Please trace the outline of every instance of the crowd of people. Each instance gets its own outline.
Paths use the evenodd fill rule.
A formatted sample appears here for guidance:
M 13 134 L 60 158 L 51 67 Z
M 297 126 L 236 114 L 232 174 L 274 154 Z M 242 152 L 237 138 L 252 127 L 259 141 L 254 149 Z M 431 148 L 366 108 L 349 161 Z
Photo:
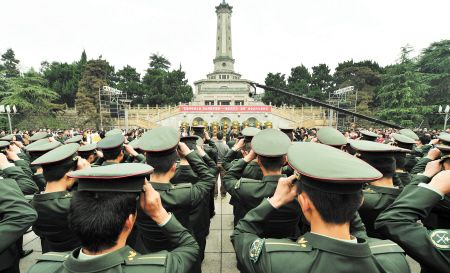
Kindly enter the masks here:
M 354 129 L 342 132 L 331 127 L 313 128 L 234 128 L 229 131 L 211 131 L 202 125 L 188 128 L 161 127 L 149 130 L 83 130 L 77 129 L 0 132 L 0 235 L 0 272 L 19 272 L 19 260 L 31 252 L 22 247 L 23 234 L 30 230 L 39 236 L 43 253 L 28 272 L 177 272 L 200 273 L 211 221 L 215 214 L 214 199 L 231 195 L 230 203 L 233 207 L 234 229 L 230 239 L 235 250 L 239 272 L 389 272 L 396 273 L 411 272 L 405 255 L 417 261 L 424 272 L 450 272 L 450 131 L 397 129 Z

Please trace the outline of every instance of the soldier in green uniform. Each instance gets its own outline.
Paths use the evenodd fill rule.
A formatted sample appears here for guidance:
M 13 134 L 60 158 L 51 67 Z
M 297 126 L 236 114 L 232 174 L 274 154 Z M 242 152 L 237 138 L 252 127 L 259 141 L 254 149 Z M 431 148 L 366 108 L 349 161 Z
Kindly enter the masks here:
M 233 147 L 228 152 L 223 159 L 223 166 L 226 171 L 230 169 L 233 164 L 236 160 L 244 157 L 251 149 L 250 144 L 254 136 L 262 130 L 252 127 L 248 127 L 243 129 L 241 138 L 237 140 Z M 259 165 L 255 162 L 253 162 L 248 165 L 247 173 L 252 177 L 244 176 L 246 177 L 256 179 L 262 179 L 262 174 L 259 168 Z
M 378 134 L 375 133 L 367 130 L 363 130 L 360 132 L 361 134 L 360 140 L 372 141 L 375 142 L 378 137 Z
M 105 166 L 87 169 L 70 173 L 70 177 L 79 179 L 79 187 L 72 199 L 69 221 L 72 229 L 77 235 L 83 245 L 70 253 L 47 253 L 38 258 L 38 262 L 30 269 L 29 273 L 44 272 L 48 273 L 57 272 L 65 273 L 86 272 L 152 272 L 183 273 L 190 272 L 192 266 L 198 257 L 198 246 L 194 239 L 172 214 L 168 213 L 162 204 L 159 194 L 145 180 L 154 168 L 147 165 L 136 163 L 125 163 L 112 166 Z M 159 226 L 172 246 L 173 250 L 169 252 L 165 250 L 147 255 L 141 255 L 126 244 L 126 240 L 130 233 L 136 220 L 136 211 L 138 207 Z
M 417 163 L 416 157 L 411 153 L 395 153 L 396 168 L 396 172 L 394 176 L 394 182 L 398 181 L 394 184 L 404 186 L 408 185 L 411 181 L 411 176 L 409 172 Z M 404 135 L 393 133 L 392 137 L 394 141 L 394 145 L 404 149 L 410 150 L 412 151 L 414 147 L 415 140 Z
M 209 171 L 208 167 L 201 158 L 204 154 L 203 150 L 198 150 L 199 155 L 194 151 L 188 148 L 186 144 L 179 142 L 179 134 L 177 130 L 169 127 L 159 127 L 146 133 L 140 138 L 139 145 L 140 150 L 145 152 L 148 164 L 154 168 L 154 173 L 151 175 L 150 182 L 154 189 L 159 192 L 164 206 L 175 215 L 182 225 L 192 231 L 192 226 L 190 220 L 190 212 L 196 207 L 201 204 L 203 199 L 207 198 L 215 182 L 215 176 Z M 135 248 L 142 253 L 147 253 L 167 249 L 171 249 L 172 245 L 159 226 L 152 220 L 145 217 L 145 213 L 140 209 L 138 211 L 137 223 L 138 233 Z M 170 183 L 176 171 L 176 162 L 178 158 L 178 154 L 186 159 L 191 167 L 200 180 L 196 184 L 185 183 L 174 185 Z M 203 216 L 209 218 L 209 214 Z
M 19 187 L 24 195 L 31 195 L 37 193 L 39 190 L 38 186 L 35 183 L 30 176 L 30 171 L 27 166 L 27 162 L 19 158 L 15 152 L 11 150 L 9 142 L 0 141 L 0 147 L 3 146 L 2 149 L 1 155 L 4 156 L 10 160 L 9 164 L 4 168 L 0 168 L 0 176 L 7 177 L 15 179 Z
M 0 272 L 9 273 L 19 273 L 19 265 L 22 237 L 22 236 L 34 222 L 37 218 L 37 214 L 25 198 L 16 181 L 10 178 L 8 174 L 4 174 L 0 181 L 0 232 L 1 236 L 0 245 Z M 4 155 L 0 153 L 0 168 L 7 169 L 10 164 Z M 16 243 L 20 241 L 20 246 Z
M 434 176 L 436 172 L 441 170 L 439 162 L 434 162 L 429 165 L 424 173 L 413 178 L 413 182 L 407 186 L 393 204 L 380 214 L 375 223 L 376 229 L 388 238 L 399 244 L 406 252 L 410 256 L 421 264 L 422 268 L 422 273 L 442 273 L 449 272 L 450 266 L 450 229 L 437 229 L 431 230 L 422 225 L 418 220 L 422 220 L 426 218 L 433 207 L 434 207 L 443 199 L 445 195 L 450 193 L 450 170 L 443 171 Z M 420 183 L 420 176 L 425 177 L 425 181 L 432 177 L 430 184 Z
M 82 158 L 86 159 L 90 164 L 94 164 L 98 159 L 97 152 L 97 145 L 96 143 L 92 143 L 92 144 L 83 145 L 79 147 L 78 151 L 78 155 Z
M 343 150 L 347 144 L 348 142 L 344 135 L 339 131 L 336 129 L 332 127 L 324 127 L 319 129 L 316 135 L 317 139 L 318 142 L 327 145 L 334 147 L 338 149 Z
M 206 238 L 209 233 L 211 213 L 210 208 L 210 202 L 214 202 L 210 197 L 204 198 L 197 206 L 192 208 L 189 219 L 190 223 L 192 223 L 192 229 L 194 237 L 199 245 L 200 251 L 200 257 L 192 272 L 201 272 L 201 263 L 204 258 L 204 253 L 206 245 Z M 193 170 L 188 161 L 185 157 L 180 157 L 180 161 L 177 164 L 177 169 L 175 175 L 170 181 L 174 185 L 185 183 L 195 184 L 201 181 L 197 174 Z M 199 149 L 203 149 L 203 140 L 197 136 L 188 136 L 180 138 L 180 141 L 186 144 L 189 149 L 197 151 Z M 203 154 L 202 159 L 208 166 L 210 171 L 215 177 L 218 172 L 217 166 L 213 160 L 205 153 L 201 152 Z
M 259 205 L 263 199 L 272 196 L 276 188 L 279 178 L 284 177 L 282 174 L 282 168 L 286 161 L 286 154 L 291 144 L 291 140 L 285 134 L 278 130 L 272 129 L 265 129 L 259 133 L 253 138 L 251 143 L 252 149 L 248 155 L 241 159 L 230 168 L 224 178 L 224 182 L 227 192 L 236 199 L 242 212 L 242 216 L 252 209 Z M 297 237 L 299 234 L 298 226 L 300 218 L 300 209 L 297 201 L 293 201 L 279 209 L 266 219 L 262 234 L 265 237 L 278 238 Z M 243 171 L 248 163 L 254 160 L 255 158 L 263 173 L 262 181 L 240 177 Z M 241 219 L 235 219 L 235 225 Z
M 31 162 L 35 160 L 44 154 L 48 152 L 61 146 L 62 144 L 57 141 L 50 141 L 47 139 L 43 139 L 43 141 L 39 140 L 27 146 L 27 151 L 29 155 L 30 161 Z M 44 191 L 46 183 L 46 181 L 42 173 L 42 168 L 37 165 L 32 165 L 31 168 L 33 174 L 32 178 L 33 180 L 39 188 L 39 191 Z
M 38 219 L 33 226 L 33 230 L 41 239 L 42 252 L 59 252 L 70 251 L 80 246 L 80 242 L 73 232 L 69 229 L 68 217 L 72 195 L 70 191 L 75 182 L 75 179 L 69 178 L 67 174 L 72 171 L 90 167 L 90 164 L 84 159 L 77 157 L 77 151 L 80 146 L 76 143 L 73 143 L 64 145 L 49 152 L 35 160 L 31 165 L 40 165 L 43 169 L 43 173 L 44 177 L 47 182 L 44 192 L 34 195 L 33 199 L 31 203 L 38 214 Z
M 103 139 L 97 143 L 97 148 L 103 153 L 103 158 L 95 163 L 97 166 L 101 161 L 101 165 L 103 166 L 122 163 L 126 161 L 128 162 L 133 161 L 140 163 L 145 163 L 145 156 L 136 152 L 130 145 L 124 144 L 126 138 L 121 134 L 116 134 L 109 134 Z M 125 155 L 125 151 L 127 152 Z
M 409 272 L 409 268 L 402 249 L 392 242 L 388 241 L 373 239 L 369 241 L 363 238 L 353 237 L 350 232 L 350 222 L 362 201 L 362 185 L 378 179 L 383 175 L 366 163 L 337 149 L 322 144 L 312 143 L 297 143 L 289 148 L 287 156 L 289 164 L 293 167 L 297 174 L 288 178 L 281 178 L 274 194 L 271 198 L 263 200 L 259 206 L 252 210 L 239 222 L 234 231 L 231 239 L 240 262 L 244 267 L 246 272 L 282 273 L 299 272 L 331 272 L 335 273 L 346 272 L 393 272 L 398 273 Z M 311 224 L 311 231 L 294 240 L 288 239 L 266 239 L 261 237 L 265 220 L 279 208 L 291 202 L 296 197 L 301 206 L 302 212 Z
M 77 135 L 64 141 L 64 144 L 76 143 L 81 145 L 81 144 L 83 140 L 83 136 L 81 135 Z
M 394 176 L 396 167 L 395 154 L 408 151 L 395 146 L 368 141 L 360 140 L 362 141 L 354 141 L 350 144 L 353 149 L 357 151 L 357 156 L 379 171 L 384 176 L 379 179 L 370 182 L 363 190 L 364 201 L 358 211 L 367 231 L 367 235 L 370 237 L 382 239 L 381 235 L 376 232 L 374 228 L 374 222 L 378 215 L 393 202 L 402 191 L 399 187 L 394 185 Z

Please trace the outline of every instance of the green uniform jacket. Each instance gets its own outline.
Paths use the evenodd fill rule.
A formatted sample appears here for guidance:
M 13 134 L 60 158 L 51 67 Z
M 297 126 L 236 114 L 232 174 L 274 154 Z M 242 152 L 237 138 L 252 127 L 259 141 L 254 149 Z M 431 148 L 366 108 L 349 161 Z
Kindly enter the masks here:
M 25 160 L 22 159 L 14 161 L 15 166 L 16 166 L 20 167 L 29 178 L 32 179 L 33 175 L 33 173 L 30 167 L 30 163 Z
M 228 193 L 236 199 L 242 212 L 242 218 L 249 211 L 259 205 L 263 199 L 273 196 L 278 183 L 279 178 L 284 177 L 284 175 L 266 176 L 261 180 L 255 180 L 244 178 L 240 178 L 241 173 L 245 168 L 247 164 L 242 158 L 228 171 L 224 178 L 224 184 Z M 264 223 L 262 236 L 273 238 L 296 238 L 301 234 L 298 226 L 300 219 L 300 207 L 297 201 L 295 199 L 294 201 L 284 206 L 269 216 Z M 237 222 L 240 218 L 234 220 Z
M 205 163 L 194 151 L 185 156 L 192 169 L 199 177 L 199 181 L 195 184 L 189 184 L 189 183 L 174 185 L 170 183 L 159 183 L 151 182 L 154 189 L 160 193 L 162 203 L 167 210 L 173 213 L 184 227 L 191 229 L 191 225 L 189 217 L 192 209 L 201 204 L 204 199 L 208 197 L 208 195 L 215 184 L 215 176 L 209 170 Z M 167 249 L 171 249 L 174 247 L 169 244 L 160 227 L 152 220 L 138 207 L 137 227 L 138 233 L 135 248 L 142 253 L 147 253 Z
M 441 196 L 435 192 L 426 188 L 415 185 L 408 185 L 392 205 L 379 215 L 375 223 L 375 228 L 385 236 L 399 244 L 406 252 L 410 256 L 428 269 L 430 270 L 426 272 L 442 273 L 449 272 L 450 266 L 450 230 L 429 230 L 416 221 L 426 218 L 434 206 L 441 200 Z
M 359 272 L 370 273 L 374 272 L 405 273 L 410 271 L 402 249 L 396 244 L 390 241 L 374 239 L 368 243 L 365 239 L 358 239 L 358 243 L 345 242 L 312 233 L 306 233 L 295 241 L 287 239 L 265 239 L 261 238 L 263 223 L 275 210 L 266 198 L 259 206 L 248 213 L 237 225 L 231 237 L 239 261 L 245 272 L 284 273 L 297 273 L 301 272 L 318 273 L 331 272 L 335 273 L 346 272 Z
M 397 179 L 399 181 L 398 185 L 395 182 L 394 185 L 399 186 L 403 188 L 405 186 L 411 183 L 411 174 L 407 172 L 396 172 L 394 175 L 394 179 Z
M 406 162 L 405 167 L 404 167 L 407 172 L 411 172 L 414 167 L 418 162 L 418 160 L 415 155 L 411 154 L 407 154 L 406 157 Z
M 8 178 L 14 179 L 24 195 L 31 195 L 37 193 L 39 190 L 38 186 L 36 185 L 34 181 L 25 174 L 21 167 L 16 166 L 12 166 L 7 168 L 2 171 L 2 176 Z
M 37 214 L 25 198 L 23 194 L 15 181 L 11 179 L 0 179 L 0 234 L 1 238 L 0 243 L 0 271 L 10 267 L 19 259 L 19 251 L 17 248 L 16 241 L 21 238 L 24 233 L 33 223 L 37 218 Z
M 47 253 L 38 258 L 37 263 L 27 272 L 32 273 L 51 273 L 55 272 L 62 273 L 98 272 L 107 273 L 116 273 L 120 272 L 127 273 L 142 273 L 146 272 L 159 273 L 184 273 L 189 271 L 198 257 L 198 246 L 193 238 L 183 226 L 173 216 L 165 226 L 161 228 L 170 242 L 175 246 L 172 252 L 163 251 L 146 255 L 141 255 L 128 246 L 126 246 L 118 250 L 100 257 L 91 260 L 81 261 L 77 259 L 80 249 L 76 249 L 71 253 Z
M 396 188 L 381 187 L 370 185 L 363 190 L 364 200 L 362 205 L 358 211 L 361 218 L 366 228 L 367 234 L 370 237 L 384 239 L 379 233 L 375 231 L 374 224 L 376 219 L 380 213 L 390 205 L 391 205 L 401 192 L 401 189 Z
M 427 164 L 432 161 L 432 160 L 426 157 L 424 157 L 420 159 L 412 169 L 410 172 L 411 174 L 415 174 L 422 173 L 424 171 Z
M 34 207 L 38 214 L 38 219 L 33 226 L 33 231 L 41 238 L 42 252 L 64 252 L 73 250 L 81 245 L 78 239 L 72 231 L 70 230 L 68 222 L 68 216 L 72 194 L 67 191 L 60 191 L 62 192 L 43 193 L 34 195 L 31 205 Z

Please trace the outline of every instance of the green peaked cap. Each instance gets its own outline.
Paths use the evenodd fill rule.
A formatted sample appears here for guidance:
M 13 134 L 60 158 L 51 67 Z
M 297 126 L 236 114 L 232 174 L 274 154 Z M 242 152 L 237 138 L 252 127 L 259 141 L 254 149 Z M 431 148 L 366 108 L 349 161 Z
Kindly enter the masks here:
M 351 147 L 361 153 L 385 153 L 404 152 L 411 152 L 411 150 L 406 149 L 386 144 L 379 143 L 371 141 L 364 140 L 361 140 L 357 141 L 352 141 L 350 144 Z
M 440 150 L 442 156 L 441 159 L 446 159 L 450 157 L 450 146 L 444 145 L 436 145 L 435 147 Z
M 414 144 L 416 143 L 415 140 L 405 135 L 395 133 L 391 135 L 397 142 L 407 144 Z
M 446 145 L 450 145 L 450 134 L 446 133 L 441 133 L 438 137 L 441 142 Z
M 119 134 L 122 135 L 123 131 L 122 133 L 122 130 L 115 128 L 117 129 L 113 129 L 105 133 L 105 137 L 106 137 Z
M 52 150 L 62 145 L 60 142 L 56 141 L 51 141 L 53 142 L 41 143 L 40 145 L 36 145 L 27 149 L 28 152 L 47 152 Z
M 14 136 L 13 134 L 8 134 L 10 135 L 6 135 L 0 138 L 0 141 L 12 141 Z
M 196 125 L 198 126 L 193 126 L 191 127 L 194 132 L 194 135 L 196 135 L 200 137 L 203 137 L 203 133 L 205 129 L 205 126 L 201 125 Z
M 257 128 L 253 127 L 247 127 L 242 130 L 242 135 L 245 137 L 252 137 L 256 136 L 260 131 L 261 133 L 261 130 Z
M 36 133 L 32 136 L 29 138 L 29 141 L 33 142 L 41 139 L 49 137 L 48 133 L 46 132 L 38 132 Z
M 399 132 L 401 135 L 404 135 L 408 137 L 413 139 L 414 140 L 419 140 L 419 138 L 417 134 L 413 131 L 410 129 L 403 129 L 399 130 Z
M 309 142 L 301 142 L 290 145 L 287 155 L 287 159 L 289 164 L 296 172 L 300 181 L 308 186 L 321 191 L 335 193 L 343 193 L 341 194 L 356 192 L 362 189 L 363 184 L 368 182 L 375 181 L 383 176 L 380 172 L 365 162 L 347 153 L 340 150 L 324 144 Z
M 124 136 L 120 134 L 115 134 L 107 136 L 101 140 L 97 143 L 97 148 L 101 150 L 108 150 L 117 148 L 122 146 L 125 140 Z
M 149 152 L 162 152 L 174 150 L 177 146 L 180 139 L 179 134 L 177 130 L 171 127 L 159 127 L 146 133 L 140 138 L 138 146 L 142 151 Z
M 82 135 L 77 135 L 73 137 L 69 139 L 68 139 L 64 142 L 65 144 L 74 143 L 80 143 L 82 141 L 83 137 Z
M 40 165 L 55 164 L 55 163 L 64 161 L 69 158 L 69 161 L 75 161 L 77 160 L 76 153 L 80 146 L 76 143 L 71 143 L 59 147 L 48 152 L 38 158 L 31 163 L 31 165 Z
M 182 142 L 186 144 L 189 148 L 193 150 L 197 149 L 197 147 L 199 139 L 202 139 L 198 136 L 185 136 L 187 137 L 182 137 L 180 138 L 180 142 Z
M 336 129 L 332 127 L 322 127 L 317 133 L 317 139 L 321 142 L 319 143 L 325 144 L 331 146 L 342 146 L 347 144 L 347 140 L 341 132 Z
M 128 145 L 129 145 L 134 149 L 138 149 L 138 146 L 139 140 L 140 139 L 136 138 L 135 139 L 128 143 Z
M 257 135 L 252 138 L 251 144 L 252 148 L 256 154 L 261 156 L 268 157 L 279 157 L 287 154 L 289 148 L 292 144 L 288 136 L 284 133 L 278 130 L 274 129 L 267 129 L 260 131 Z
M 89 152 L 93 151 L 97 148 L 97 144 L 96 143 L 92 143 L 92 144 L 83 145 L 79 147 L 78 152 Z
M 10 144 L 10 142 L 6 141 L 0 141 L 0 149 L 3 149 L 9 146 Z
M 51 142 L 47 139 L 49 138 L 43 138 L 45 139 L 41 139 L 29 144 L 23 148 L 28 151 L 30 150 L 28 149 L 31 149 L 37 146 L 38 146 Z
M 367 130 L 363 130 L 360 132 L 362 135 L 362 139 L 367 140 L 374 141 L 378 138 L 378 134 L 375 133 Z
M 146 164 L 136 163 L 120 163 L 122 164 L 117 164 L 93 168 L 89 168 L 68 173 L 69 177 L 78 179 L 78 191 L 109 192 L 131 192 L 140 193 L 142 190 L 147 176 L 153 172 L 154 168 Z

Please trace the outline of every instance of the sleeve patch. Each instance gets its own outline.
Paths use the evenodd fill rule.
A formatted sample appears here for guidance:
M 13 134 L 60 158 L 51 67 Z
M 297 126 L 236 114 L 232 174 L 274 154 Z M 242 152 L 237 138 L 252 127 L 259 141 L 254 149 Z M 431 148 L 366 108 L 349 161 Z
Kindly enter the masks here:
M 446 251 L 450 251 L 450 230 L 445 230 L 440 229 L 429 232 L 429 236 L 430 240 L 437 249 Z
M 261 253 L 262 249 L 264 245 L 265 240 L 263 239 L 256 239 L 252 244 L 249 251 L 250 260 L 254 263 L 256 263 L 258 260 Z

